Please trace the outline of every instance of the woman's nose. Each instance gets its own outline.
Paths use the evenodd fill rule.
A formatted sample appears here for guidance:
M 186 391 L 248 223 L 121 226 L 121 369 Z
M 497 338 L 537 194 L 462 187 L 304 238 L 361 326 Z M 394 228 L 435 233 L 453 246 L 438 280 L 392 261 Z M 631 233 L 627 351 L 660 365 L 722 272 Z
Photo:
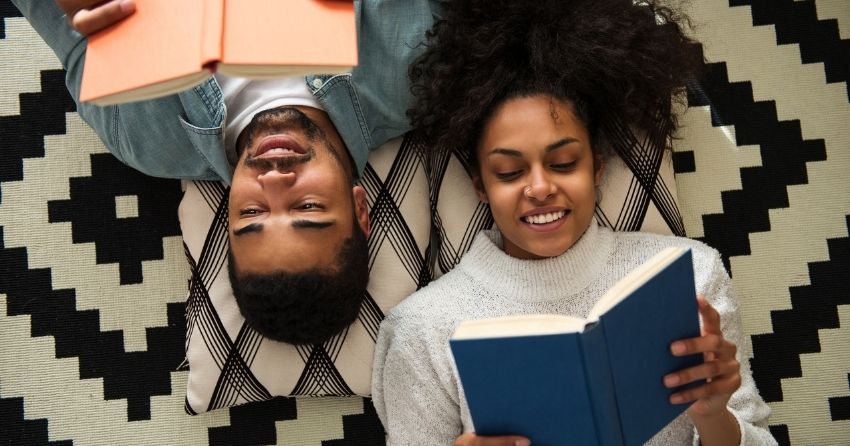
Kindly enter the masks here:
M 545 173 L 538 173 L 532 175 L 530 184 L 526 187 L 524 192 L 527 198 L 542 201 L 552 196 L 555 192 L 555 185 Z

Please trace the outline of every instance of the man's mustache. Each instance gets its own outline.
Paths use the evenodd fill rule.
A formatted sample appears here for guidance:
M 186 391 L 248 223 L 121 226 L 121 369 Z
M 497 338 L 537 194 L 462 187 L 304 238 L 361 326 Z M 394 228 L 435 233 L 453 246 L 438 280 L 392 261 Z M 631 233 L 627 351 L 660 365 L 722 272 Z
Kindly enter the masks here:
M 286 171 L 290 170 L 294 167 L 300 165 L 305 164 L 312 160 L 315 156 L 315 150 L 311 147 L 306 148 L 306 153 L 284 157 L 284 158 L 269 159 L 255 158 L 249 155 L 245 160 L 245 166 L 251 168 L 263 170 L 267 171 L 270 170 Z
M 286 131 L 295 131 L 302 132 L 303 136 L 311 143 L 326 139 L 325 134 L 320 127 L 301 111 L 293 107 L 285 106 L 262 111 L 256 114 L 245 128 L 237 141 L 237 145 L 240 155 L 243 149 L 251 147 L 256 139 L 261 135 L 278 133 Z

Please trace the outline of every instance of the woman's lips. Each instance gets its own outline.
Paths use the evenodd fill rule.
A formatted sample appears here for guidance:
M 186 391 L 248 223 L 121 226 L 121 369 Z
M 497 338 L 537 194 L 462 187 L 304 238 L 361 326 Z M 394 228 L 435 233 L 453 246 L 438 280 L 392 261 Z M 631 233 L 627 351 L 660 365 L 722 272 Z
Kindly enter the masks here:
M 260 142 L 256 151 L 252 157 L 256 159 L 275 159 L 303 155 L 306 151 L 295 138 L 285 134 L 278 134 L 264 137 Z
M 566 219 L 570 214 L 570 210 L 564 209 L 553 210 L 535 211 L 521 217 L 520 220 L 525 226 L 534 231 L 539 232 L 549 232 L 557 230 L 565 223 Z

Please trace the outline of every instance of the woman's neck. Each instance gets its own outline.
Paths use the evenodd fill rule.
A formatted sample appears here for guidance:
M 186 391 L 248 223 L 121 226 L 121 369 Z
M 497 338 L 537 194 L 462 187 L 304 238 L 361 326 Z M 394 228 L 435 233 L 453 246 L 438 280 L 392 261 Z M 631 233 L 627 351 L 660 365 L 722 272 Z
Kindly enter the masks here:
M 463 258 L 458 267 L 488 290 L 495 297 L 501 296 L 510 299 L 549 300 L 560 298 L 583 290 L 591 281 L 595 279 L 608 260 L 613 249 L 613 236 L 610 231 L 598 227 L 594 221 L 578 241 L 564 253 L 555 257 L 536 260 L 527 260 L 513 257 L 504 252 L 501 234 L 496 231 L 484 231 L 476 237 L 470 250 Z

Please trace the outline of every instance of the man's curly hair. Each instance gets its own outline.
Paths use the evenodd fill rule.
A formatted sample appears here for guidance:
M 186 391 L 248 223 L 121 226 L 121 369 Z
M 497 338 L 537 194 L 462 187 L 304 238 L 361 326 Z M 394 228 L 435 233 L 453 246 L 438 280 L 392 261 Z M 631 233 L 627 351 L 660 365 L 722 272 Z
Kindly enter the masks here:
M 268 274 L 237 274 L 236 259 L 229 250 L 228 273 L 235 299 L 242 314 L 249 326 L 268 338 L 296 345 L 323 343 L 342 331 L 356 320 L 365 295 L 369 277 L 368 264 L 368 243 L 364 233 L 355 220 L 351 236 L 344 241 L 336 256 L 336 265 L 327 270 L 315 269 L 298 272 L 279 271 Z
M 476 148 L 483 127 L 495 108 L 509 98 L 545 94 L 572 103 L 576 114 L 588 126 L 595 152 L 600 136 L 618 151 L 628 149 L 630 136 L 636 132 L 649 135 L 666 147 L 676 128 L 676 119 L 671 107 L 671 98 L 681 98 L 686 82 L 695 76 L 702 61 L 701 49 L 682 31 L 687 18 L 673 10 L 649 0 L 453 0 L 446 3 L 443 17 L 429 32 L 425 52 L 410 67 L 411 90 L 416 101 L 408 113 L 414 128 L 418 129 L 425 142 L 439 149 L 461 148 L 474 169 Z

